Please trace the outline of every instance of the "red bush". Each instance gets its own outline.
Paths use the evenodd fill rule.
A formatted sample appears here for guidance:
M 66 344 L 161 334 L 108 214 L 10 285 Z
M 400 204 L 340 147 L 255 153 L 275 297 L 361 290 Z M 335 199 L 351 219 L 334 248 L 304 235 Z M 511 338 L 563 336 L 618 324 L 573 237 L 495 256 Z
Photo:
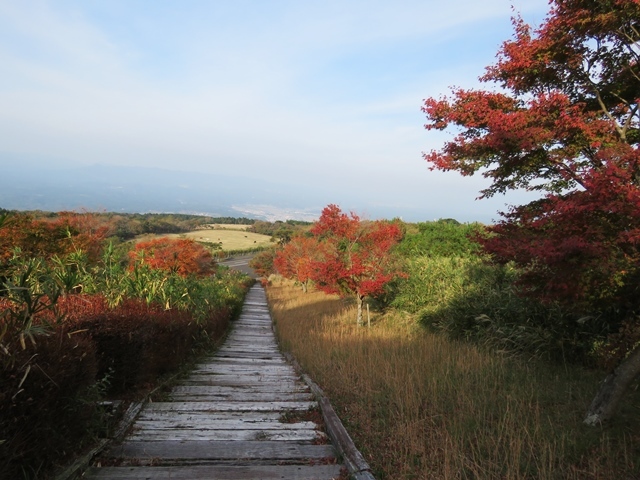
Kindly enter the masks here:
M 138 243 L 129 255 L 133 263 L 147 265 L 151 268 L 179 274 L 185 276 L 190 274 L 205 275 L 213 273 L 214 261 L 212 255 L 204 246 L 190 239 L 172 239 L 165 237 L 145 242 Z
M 220 338 L 226 330 L 231 313 L 227 308 L 214 311 L 203 321 L 196 323 L 188 311 L 166 310 L 157 305 L 148 306 L 143 300 L 127 300 L 116 309 L 108 309 L 104 298 L 99 295 L 70 295 L 59 299 L 58 308 L 67 318 L 57 324 L 49 312 L 36 319 L 36 324 L 50 323 L 50 334 L 34 336 L 36 343 L 26 342 L 26 349 L 22 349 L 16 331 L 8 331 L 3 340 L 11 355 L 0 353 L 0 425 L 0 442 L 0 478 L 23 478 L 23 468 L 27 478 L 40 478 L 41 473 L 76 449 L 95 423 L 95 401 L 98 397 L 95 387 L 101 380 L 111 396 L 133 391 L 156 380 L 160 375 L 177 370 L 194 350 Z M 0 300 L 0 311 L 6 307 L 6 300 Z

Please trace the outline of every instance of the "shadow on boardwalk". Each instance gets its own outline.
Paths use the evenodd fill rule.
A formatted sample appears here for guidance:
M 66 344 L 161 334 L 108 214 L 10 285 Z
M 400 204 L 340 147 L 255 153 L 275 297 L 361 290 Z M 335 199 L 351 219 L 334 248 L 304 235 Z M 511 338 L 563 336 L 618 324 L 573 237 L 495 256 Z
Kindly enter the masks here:
M 326 436 L 310 418 L 309 411 L 318 408 L 309 389 L 279 352 L 273 333 L 264 290 L 256 285 L 248 293 L 242 313 L 222 347 L 172 390 L 168 402 L 147 403 L 134 424 L 132 431 L 122 444 L 114 446 L 103 455 L 86 474 L 84 478 L 105 480 L 162 479 L 190 480 L 205 479 L 296 479 L 335 479 L 340 477 L 341 467 L 337 462 L 335 453 Z

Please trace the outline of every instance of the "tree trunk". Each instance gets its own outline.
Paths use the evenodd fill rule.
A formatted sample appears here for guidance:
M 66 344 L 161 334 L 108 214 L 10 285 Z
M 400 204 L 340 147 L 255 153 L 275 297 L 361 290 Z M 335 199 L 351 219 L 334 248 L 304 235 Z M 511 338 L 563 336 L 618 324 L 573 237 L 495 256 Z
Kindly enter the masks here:
M 362 308 L 363 304 L 364 296 L 357 293 L 356 295 L 357 301 L 357 324 L 358 326 L 362 326 L 363 322 L 363 313 Z
M 593 400 L 588 410 L 584 423 L 591 426 L 599 425 L 606 422 L 612 418 L 616 411 L 620 401 L 630 384 L 640 373 L 640 346 L 637 346 L 630 354 L 627 358 L 623 360 L 613 372 L 608 375 L 602 383 L 599 391 Z

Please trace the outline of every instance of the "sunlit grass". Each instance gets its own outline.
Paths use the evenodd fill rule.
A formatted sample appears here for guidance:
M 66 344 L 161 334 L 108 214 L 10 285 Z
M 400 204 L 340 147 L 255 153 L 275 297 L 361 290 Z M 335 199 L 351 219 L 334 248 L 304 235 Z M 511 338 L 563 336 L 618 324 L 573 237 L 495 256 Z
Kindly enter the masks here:
M 240 229 L 228 229 L 218 228 L 216 229 L 201 229 L 181 234 L 147 234 L 136 237 L 135 242 L 146 241 L 162 237 L 167 237 L 175 239 L 180 238 L 188 238 L 198 242 L 215 243 L 221 244 L 222 250 L 227 251 L 243 250 L 261 247 L 267 247 L 273 245 L 270 236 L 244 231 Z
M 289 285 L 276 283 L 267 289 L 282 347 L 291 352 L 327 393 L 350 433 L 380 479 L 421 478 L 633 478 L 640 473 L 638 394 L 629 399 L 615 425 L 607 429 L 592 429 L 581 424 L 582 417 L 603 373 L 586 371 L 576 367 L 552 365 L 490 354 L 468 344 L 454 343 L 421 329 L 410 316 L 397 313 L 374 314 L 371 329 L 355 326 L 355 307 L 343 300 L 316 292 L 305 294 Z

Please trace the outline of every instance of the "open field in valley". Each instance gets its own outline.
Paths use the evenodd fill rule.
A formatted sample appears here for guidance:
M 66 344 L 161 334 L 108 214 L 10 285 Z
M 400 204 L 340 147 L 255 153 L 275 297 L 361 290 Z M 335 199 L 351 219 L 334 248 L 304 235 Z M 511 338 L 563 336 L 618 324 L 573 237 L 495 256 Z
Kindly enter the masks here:
M 189 238 L 199 242 L 216 243 L 221 243 L 222 250 L 226 251 L 241 250 L 246 250 L 254 248 L 267 247 L 273 244 L 270 236 L 248 232 L 236 227 L 246 227 L 242 225 L 230 225 L 225 228 L 207 229 L 202 229 L 180 234 L 148 235 L 143 235 L 136 238 L 135 242 L 147 241 L 156 238 L 166 237 L 171 238 Z
M 218 229 L 227 230 L 234 230 L 245 231 L 253 225 L 239 224 L 209 224 L 203 226 L 201 230 L 220 230 Z

